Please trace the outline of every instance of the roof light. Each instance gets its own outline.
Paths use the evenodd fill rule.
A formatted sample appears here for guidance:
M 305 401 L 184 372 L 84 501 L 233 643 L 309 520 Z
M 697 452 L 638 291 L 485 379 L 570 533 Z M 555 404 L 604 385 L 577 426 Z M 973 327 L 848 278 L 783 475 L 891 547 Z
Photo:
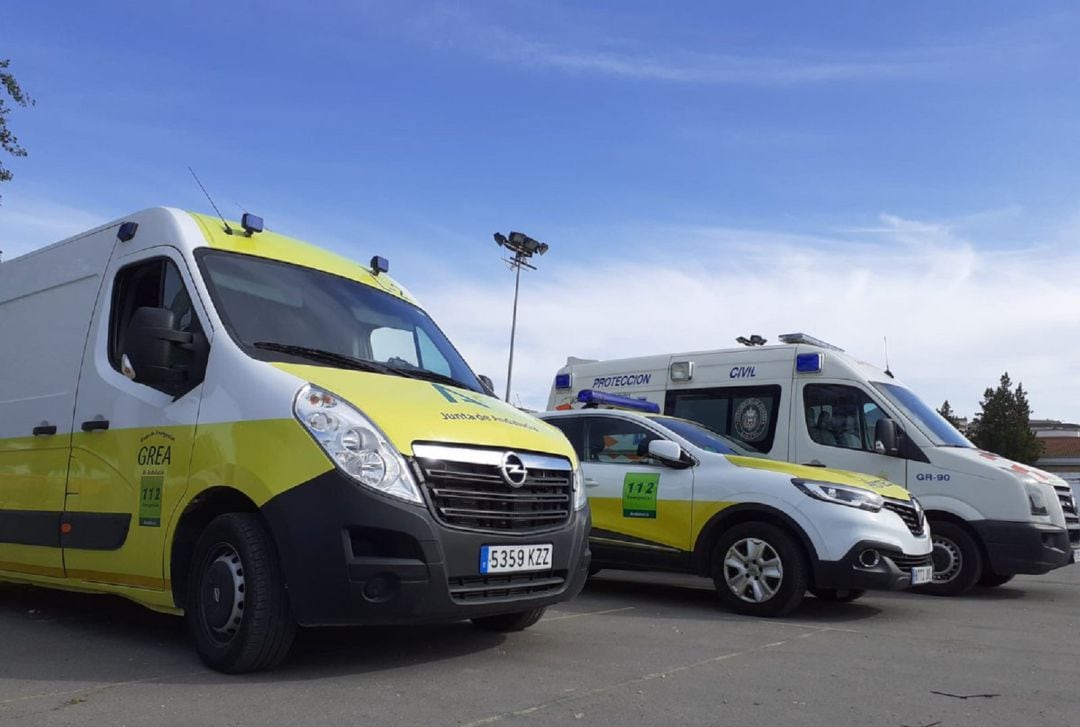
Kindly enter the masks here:
M 789 334 L 783 334 L 779 336 L 779 340 L 787 344 L 804 344 L 843 352 L 843 349 L 803 333 L 791 333 Z
M 562 373 L 556 375 L 554 385 L 556 390 L 566 390 L 572 388 L 572 373 Z
M 670 363 L 669 374 L 671 381 L 690 381 L 693 376 L 693 361 L 679 361 Z
M 373 275 L 377 276 L 381 273 L 386 273 L 389 269 L 389 263 L 387 259 L 380 256 L 372 256 L 370 263 L 370 269 Z
M 823 354 L 819 353 L 805 353 L 796 355 L 796 369 L 797 373 L 820 373 L 822 369 Z
M 604 406 L 639 411 L 647 413 L 660 414 L 660 409 L 658 405 L 643 399 L 637 399 L 588 389 L 578 392 L 578 401 L 587 405 L 598 406 Z
M 127 242 L 134 238 L 137 232 L 139 226 L 137 222 L 127 221 L 121 224 L 117 232 L 117 237 L 120 242 Z
M 256 233 L 261 233 L 264 229 L 264 222 L 262 218 L 253 214 L 245 212 L 242 216 L 241 221 L 241 226 L 244 230 L 246 235 L 249 237 Z

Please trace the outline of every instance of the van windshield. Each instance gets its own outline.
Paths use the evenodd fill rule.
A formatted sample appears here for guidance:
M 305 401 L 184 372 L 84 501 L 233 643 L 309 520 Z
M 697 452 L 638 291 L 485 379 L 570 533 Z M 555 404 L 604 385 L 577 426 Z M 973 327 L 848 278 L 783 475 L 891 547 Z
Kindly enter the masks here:
M 214 304 L 231 336 L 250 356 L 264 360 L 302 360 L 307 363 L 374 371 L 381 373 L 441 381 L 486 394 L 478 379 L 433 321 L 419 307 L 369 285 L 313 269 L 237 253 L 210 251 L 201 254 L 199 258 Z
M 761 457 L 759 453 L 749 451 L 734 441 L 700 425 L 683 419 L 665 416 L 648 416 L 651 420 L 666 427 L 696 446 L 706 451 L 719 454 L 730 454 Z
M 942 446 L 972 448 L 973 444 L 951 424 L 935 410 L 926 404 L 907 388 L 894 384 L 882 382 L 872 382 L 873 386 L 894 405 L 902 411 L 931 441 L 936 446 Z

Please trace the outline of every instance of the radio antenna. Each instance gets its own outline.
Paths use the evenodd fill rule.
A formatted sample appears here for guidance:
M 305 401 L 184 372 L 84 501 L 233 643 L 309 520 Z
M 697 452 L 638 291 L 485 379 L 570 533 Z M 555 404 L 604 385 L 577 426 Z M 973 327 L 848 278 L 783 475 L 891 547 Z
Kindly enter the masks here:
M 189 166 L 189 171 L 202 191 L 221 220 L 223 224 L 226 233 L 232 235 L 233 231 L 216 205 L 206 189 L 199 179 L 193 169 Z
M 885 359 L 885 369 L 884 373 L 891 378 L 895 378 L 893 374 L 890 369 L 888 350 L 887 340 L 887 336 L 883 336 L 884 349 Z

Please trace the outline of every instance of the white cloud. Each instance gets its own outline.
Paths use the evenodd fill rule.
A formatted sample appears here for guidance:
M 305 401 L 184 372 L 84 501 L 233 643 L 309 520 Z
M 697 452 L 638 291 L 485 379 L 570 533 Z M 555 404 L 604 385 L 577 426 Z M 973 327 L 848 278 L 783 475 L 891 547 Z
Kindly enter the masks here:
M 569 355 L 600 359 L 734 346 L 734 337 L 757 332 L 773 340 L 782 332 L 803 331 L 834 343 L 872 363 L 883 364 L 883 336 L 888 336 L 892 371 L 935 407 L 947 398 L 960 413 L 973 414 L 983 391 L 1006 370 L 1029 391 L 1036 416 L 1080 420 L 1080 381 L 1073 370 L 1080 359 L 1079 254 L 1075 244 L 1011 250 L 981 248 L 948 226 L 886 216 L 867 242 L 748 230 L 656 228 L 639 237 L 616 258 L 590 259 L 588 253 L 573 255 L 573 264 L 557 260 L 572 249 L 589 250 L 586 240 L 563 240 L 544 261 L 543 270 L 523 278 L 513 390 L 527 406 L 544 407 L 552 376 Z M 437 286 L 408 280 L 476 369 L 494 377 L 499 392 L 504 388 L 512 286 L 507 279 L 495 285 L 443 277 Z

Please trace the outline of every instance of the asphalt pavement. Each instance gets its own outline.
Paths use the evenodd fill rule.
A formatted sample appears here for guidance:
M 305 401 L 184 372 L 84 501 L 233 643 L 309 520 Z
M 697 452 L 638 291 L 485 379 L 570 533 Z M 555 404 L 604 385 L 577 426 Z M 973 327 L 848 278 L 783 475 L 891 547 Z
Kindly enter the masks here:
M 314 630 L 301 633 L 290 660 L 276 672 L 229 677 L 205 669 L 193 654 L 180 619 L 155 614 L 118 599 L 0 584 L 0 725 L 469 725 L 710 725 L 770 727 L 800 725 L 919 727 L 1080 725 L 1080 565 L 1040 577 L 1022 577 L 997 589 L 981 589 L 964 598 L 944 599 L 900 593 L 871 594 L 854 604 L 828 604 L 809 597 L 792 617 L 779 621 L 734 616 L 718 607 L 709 581 L 688 577 L 606 571 L 592 580 L 578 599 L 551 610 L 537 626 L 515 635 L 488 634 L 463 623 L 440 626 Z

